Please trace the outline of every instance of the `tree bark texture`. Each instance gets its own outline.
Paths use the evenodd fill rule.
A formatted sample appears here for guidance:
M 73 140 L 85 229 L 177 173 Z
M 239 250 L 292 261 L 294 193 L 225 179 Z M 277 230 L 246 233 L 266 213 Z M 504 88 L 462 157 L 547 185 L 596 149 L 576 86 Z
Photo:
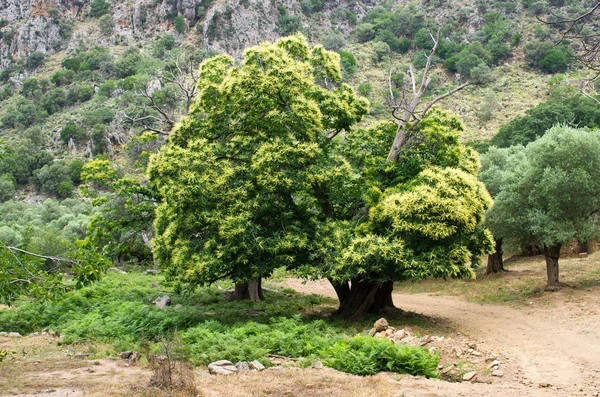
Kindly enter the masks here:
M 556 244 L 552 246 L 543 245 L 543 250 L 546 262 L 547 272 L 547 289 L 552 290 L 558 289 L 562 286 L 559 280 L 559 265 L 558 261 L 560 256 L 561 244 Z
M 236 283 L 234 291 L 232 296 L 232 300 L 251 300 L 256 302 L 264 300 L 264 297 L 262 287 L 262 281 L 260 277 L 256 279 L 245 283 Z
M 488 255 L 488 260 L 487 265 L 486 274 L 492 274 L 506 271 L 503 265 L 503 256 L 502 239 L 495 239 L 495 246 L 496 252 L 492 254 Z
M 349 282 L 336 282 L 330 281 L 336 292 L 339 302 L 339 307 L 333 314 L 338 315 L 347 320 L 358 320 L 370 313 L 378 313 L 387 308 L 395 308 L 392 299 L 393 281 L 382 282 L 368 281 L 358 279 L 354 279 Z

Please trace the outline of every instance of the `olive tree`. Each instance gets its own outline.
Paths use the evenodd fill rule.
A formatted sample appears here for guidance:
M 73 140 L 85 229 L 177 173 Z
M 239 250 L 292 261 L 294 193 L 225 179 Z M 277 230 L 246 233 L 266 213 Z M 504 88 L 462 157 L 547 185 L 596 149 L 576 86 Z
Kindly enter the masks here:
M 562 245 L 576 240 L 588 241 L 598 236 L 597 214 L 600 209 L 600 130 L 591 131 L 563 126 L 556 126 L 547 131 L 544 136 L 524 147 L 520 146 L 506 149 L 496 149 L 483 157 L 484 169 L 492 170 L 494 162 L 504 169 L 504 175 L 498 177 L 497 189 L 495 181 L 490 181 L 489 185 L 492 190 L 497 190 L 494 207 L 489 211 L 486 222 L 496 237 L 501 236 L 517 247 L 522 247 L 528 244 L 536 243 L 541 245 L 546 260 L 547 274 L 547 289 L 560 289 L 559 268 L 559 258 Z M 496 159 L 504 157 L 501 162 Z

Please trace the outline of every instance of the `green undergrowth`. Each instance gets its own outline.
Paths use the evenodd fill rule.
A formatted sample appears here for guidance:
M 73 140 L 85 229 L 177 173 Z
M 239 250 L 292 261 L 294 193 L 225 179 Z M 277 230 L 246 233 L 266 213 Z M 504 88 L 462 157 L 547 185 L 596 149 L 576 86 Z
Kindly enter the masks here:
M 307 365 L 319 358 L 328 366 L 342 371 L 360 375 L 368 375 L 383 371 L 402 372 L 416 375 L 435 376 L 438 357 L 421 348 L 396 345 L 384 339 L 360 336 L 373 319 L 351 324 L 323 315 L 335 307 L 335 300 L 315 295 L 301 295 L 289 289 L 266 289 L 264 302 L 230 302 L 223 299 L 223 291 L 215 287 L 201 288 L 192 294 L 180 295 L 161 285 L 162 277 L 133 272 L 126 274 L 109 273 L 100 283 L 69 293 L 61 300 L 53 302 L 22 302 L 13 309 L 0 310 L 0 330 L 28 334 L 48 327 L 62 334 L 62 344 L 96 343 L 112 345 L 112 350 L 98 352 L 96 356 L 111 355 L 118 351 L 141 348 L 144 340 L 157 345 L 162 338 L 178 338 L 194 365 L 206 365 L 214 360 L 227 359 L 234 362 L 258 360 L 269 366 L 268 354 L 305 358 L 300 365 Z M 152 299 L 169 294 L 173 304 L 162 310 L 152 305 Z

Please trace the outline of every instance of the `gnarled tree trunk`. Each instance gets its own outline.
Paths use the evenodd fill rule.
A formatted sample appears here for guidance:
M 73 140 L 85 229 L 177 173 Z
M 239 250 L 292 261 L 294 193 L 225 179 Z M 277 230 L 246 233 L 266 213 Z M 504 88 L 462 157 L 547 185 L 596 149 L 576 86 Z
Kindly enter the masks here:
M 559 265 L 558 261 L 560 257 L 561 244 L 556 244 L 552 246 L 548 246 L 544 244 L 543 249 L 544 254 L 546 262 L 547 272 L 547 285 L 546 289 L 551 290 L 557 290 L 562 286 L 559 280 Z
M 370 312 L 375 313 L 379 312 L 385 309 L 391 308 L 395 308 L 392 297 L 393 289 L 393 281 L 389 280 L 381 283 L 376 293 L 373 304 L 371 308 Z
M 366 281 L 358 279 L 354 279 L 349 282 L 333 282 L 330 278 L 330 281 L 336 292 L 340 303 L 338 308 L 333 314 L 349 320 L 357 320 L 369 313 L 377 313 L 387 308 L 395 308 L 392 299 L 393 281 L 382 282 Z
M 262 288 L 262 282 L 260 277 L 256 279 L 249 282 L 241 283 L 236 283 L 234 291 L 231 300 L 251 300 L 256 302 L 264 300 Z
M 487 265 L 486 274 L 490 274 L 502 272 L 506 271 L 503 265 L 503 256 L 502 239 L 495 239 L 495 246 L 496 252 L 492 254 L 488 255 L 488 260 Z

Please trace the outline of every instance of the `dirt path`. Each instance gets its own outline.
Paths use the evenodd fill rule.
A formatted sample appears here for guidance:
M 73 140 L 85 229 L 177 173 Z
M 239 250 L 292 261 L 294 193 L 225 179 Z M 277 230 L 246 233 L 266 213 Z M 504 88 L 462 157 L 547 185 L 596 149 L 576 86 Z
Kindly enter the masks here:
M 424 294 L 393 294 L 394 302 L 398 308 L 432 317 L 449 324 L 457 331 L 475 340 L 486 349 L 501 352 L 516 366 L 515 376 L 499 380 L 500 384 L 513 390 L 518 395 L 523 391 L 528 396 L 545 396 L 555 394 L 565 396 L 583 395 L 600 396 L 600 325 L 600 289 L 596 288 L 574 293 L 567 291 L 533 300 L 528 308 L 517 309 L 506 306 L 473 304 L 457 298 Z M 335 297 L 334 291 L 326 280 L 304 283 L 291 279 L 286 284 L 304 293 L 313 293 Z M 488 395 L 484 388 L 479 390 L 480 395 Z M 477 395 L 460 393 L 456 395 Z

